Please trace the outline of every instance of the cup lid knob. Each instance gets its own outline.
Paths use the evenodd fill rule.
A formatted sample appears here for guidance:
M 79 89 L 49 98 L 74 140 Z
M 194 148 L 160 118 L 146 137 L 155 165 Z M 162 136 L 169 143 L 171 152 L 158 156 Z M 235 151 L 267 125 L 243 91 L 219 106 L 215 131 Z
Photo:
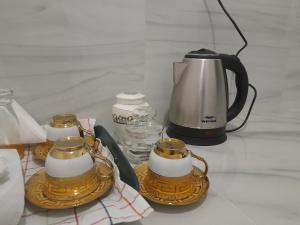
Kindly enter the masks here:
M 66 128 L 76 126 L 78 125 L 78 121 L 75 115 L 73 114 L 60 114 L 53 116 L 52 121 L 50 124 L 52 127 L 59 128 Z
M 53 158 L 60 159 L 67 159 L 76 158 L 81 156 L 88 152 L 88 147 L 83 138 L 78 136 L 67 136 L 69 137 L 64 137 L 57 140 L 52 148 L 49 153 Z
M 187 156 L 189 153 L 185 146 L 185 143 L 182 141 L 178 139 L 172 138 L 162 138 L 164 139 L 160 139 L 156 144 L 156 148 L 154 150 L 155 153 L 162 157 L 169 159 L 179 159 L 187 157 Z

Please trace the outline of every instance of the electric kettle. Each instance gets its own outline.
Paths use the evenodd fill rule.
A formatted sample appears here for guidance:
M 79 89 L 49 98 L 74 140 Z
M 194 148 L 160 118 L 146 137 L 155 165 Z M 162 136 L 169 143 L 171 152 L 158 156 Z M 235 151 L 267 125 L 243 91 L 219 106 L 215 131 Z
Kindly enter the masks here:
M 167 134 L 171 137 L 183 140 L 185 143 L 195 145 L 213 145 L 222 143 L 227 139 L 226 132 L 226 124 L 233 119 L 240 113 L 244 106 L 248 95 L 248 76 L 245 68 L 236 55 L 219 54 L 207 49 L 199 49 L 201 50 L 189 52 L 184 58 L 182 62 L 175 62 L 173 65 L 173 79 L 174 83 L 168 116 L 168 123 Z M 235 77 L 237 93 L 233 103 L 229 108 L 228 101 L 228 88 L 226 70 L 229 70 L 235 73 Z

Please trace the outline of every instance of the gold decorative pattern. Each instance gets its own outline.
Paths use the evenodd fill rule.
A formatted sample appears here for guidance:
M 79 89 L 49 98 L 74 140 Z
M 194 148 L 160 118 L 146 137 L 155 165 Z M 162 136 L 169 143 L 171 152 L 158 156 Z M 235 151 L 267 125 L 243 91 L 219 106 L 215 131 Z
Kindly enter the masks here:
M 85 204 L 90 202 L 96 199 L 105 196 L 112 187 L 114 180 L 113 176 L 108 176 L 112 173 L 112 169 L 105 165 L 101 163 L 97 163 L 95 167 L 96 167 L 96 171 L 98 178 L 98 183 L 95 190 L 90 192 L 89 184 L 86 190 L 84 185 L 79 189 L 81 198 L 77 198 L 68 200 L 55 200 L 51 199 L 46 196 L 44 191 L 47 186 L 47 175 L 44 169 L 42 169 L 31 177 L 26 183 L 25 188 L 25 196 L 27 200 L 33 204 L 38 206 L 42 208 L 53 209 L 60 209 L 69 208 Z M 69 195 L 69 191 L 68 187 L 64 187 L 66 188 L 61 190 L 60 196 Z
M 209 186 L 209 181 L 207 176 L 204 176 L 202 171 L 196 167 L 193 167 L 193 171 L 189 174 L 183 177 L 177 177 L 173 178 L 160 176 L 148 169 L 148 164 L 149 163 L 145 162 L 135 168 L 135 171 L 139 181 L 140 185 L 140 193 L 146 198 L 151 201 L 159 204 L 168 205 L 186 205 L 194 203 L 202 199 L 206 194 L 208 190 Z
M 183 199 L 188 197 L 191 193 L 190 194 L 192 187 L 191 183 L 192 177 L 192 172 L 185 176 L 179 177 L 165 177 L 157 174 L 148 169 L 146 177 L 144 184 L 145 186 L 145 190 L 149 193 L 159 193 L 165 195 L 163 196 L 167 196 L 171 193 L 173 194 L 176 199 Z
M 95 167 L 81 175 L 74 177 L 64 178 L 60 178 L 52 177 L 46 174 L 46 180 L 45 185 L 44 183 L 45 188 L 43 192 L 49 199 L 56 200 L 60 200 L 67 201 L 79 199 L 93 192 L 98 186 L 99 181 L 100 181 L 99 177 L 96 172 Z

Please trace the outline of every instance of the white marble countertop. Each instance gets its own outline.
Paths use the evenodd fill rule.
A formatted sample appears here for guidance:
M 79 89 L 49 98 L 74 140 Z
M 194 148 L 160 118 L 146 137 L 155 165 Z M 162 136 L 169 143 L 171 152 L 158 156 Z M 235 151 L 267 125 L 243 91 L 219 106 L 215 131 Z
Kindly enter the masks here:
M 235 225 L 248 224 L 264 225 L 268 224 L 277 225 L 293 225 L 300 224 L 300 165 L 299 161 L 300 157 L 300 120 L 294 119 L 289 119 L 282 116 L 272 116 L 272 119 L 265 117 L 257 117 L 247 125 L 246 129 L 233 134 L 229 134 L 226 142 L 220 145 L 207 147 L 201 147 L 189 146 L 194 153 L 201 155 L 206 159 L 209 165 L 209 169 L 210 189 L 207 197 L 203 203 L 194 206 L 182 207 L 173 207 L 153 206 L 156 211 L 146 218 L 133 224 L 153 225 L 154 224 L 185 224 L 189 225 L 196 224 L 210 225 L 225 224 Z

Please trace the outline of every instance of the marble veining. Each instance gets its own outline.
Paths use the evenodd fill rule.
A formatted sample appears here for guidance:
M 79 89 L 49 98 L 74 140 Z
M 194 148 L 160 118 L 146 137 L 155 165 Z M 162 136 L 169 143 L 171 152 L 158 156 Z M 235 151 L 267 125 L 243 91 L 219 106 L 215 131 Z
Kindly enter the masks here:
M 16 0 L 0 0 L 0 87 L 14 89 L 16 98 L 39 122 L 44 123 L 55 113 L 66 112 L 75 113 L 82 117 L 96 117 L 98 121 L 106 126 L 111 127 L 111 109 L 116 94 L 124 90 L 138 89 L 143 84 L 144 76 L 144 9 L 145 1 L 133 0 L 128 1 L 118 0 L 89 0 L 84 2 L 77 0 L 70 1 L 48 0 L 41 1 L 33 0 L 20 2 Z

